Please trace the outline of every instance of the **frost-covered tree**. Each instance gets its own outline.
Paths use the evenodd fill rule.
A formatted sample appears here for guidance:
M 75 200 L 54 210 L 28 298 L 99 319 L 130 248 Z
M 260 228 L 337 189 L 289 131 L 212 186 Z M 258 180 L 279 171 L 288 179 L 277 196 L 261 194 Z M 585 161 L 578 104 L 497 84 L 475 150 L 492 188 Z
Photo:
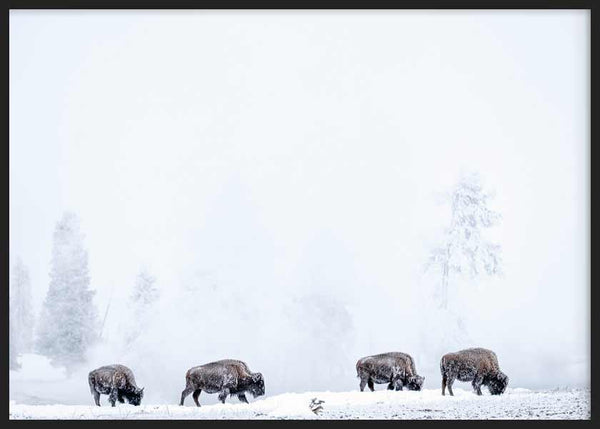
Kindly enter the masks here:
M 159 299 L 159 292 L 156 286 L 156 278 L 149 273 L 147 269 L 143 268 L 136 278 L 133 290 L 130 300 L 133 318 L 131 319 L 127 337 L 129 342 L 135 340 L 140 334 L 149 321 L 154 303 Z
M 143 312 L 157 300 L 159 296 L 159 292 L 155 285 L 156 281 L 155 277 L 149 273 L 147 269 L 142 269 L 138 275 L 136 281 L 131 299 L 136 306 L 136 311 Z
M 17 259 L 13 268 L 13 273 L 10 285 L 9 294 L 10 351 L 10 355 L 16 357 L 31 350 L 33 341 L 34 317 L 32 307 L 32 298 L 31 285 L 27 268 L 20 259 Z
M 49 357 L 54 365 L 63 365 L 69 370 L 85 360 L 86 350 L 97 340 L 99 327 L 97 310 L 93 302 L 94 291 L 90 290 L 90 279 L 88 271 L 88 255 L 83 242 L 83 235 L 80 230 L 79 220 L 75 214 L 67 212 L 56 225 L 53 237 L 53 248 L 49 288 L 43 304 L 38 331 L 37 351 Z
M 446 230 L 441 244 L 432 251 L 425 269 L 437 269 L 440 275 L 440 308 L 448 309 L 449 291 L 452 280 L 459 276 L 474 279 L 481 275 L 496 276 L 501 273 L 501 249 L 500 245 L 485 240 L 483 236 L 484 230 L 497 224 L 502 216 L 488 207 L 489 201 L 494 195 L 483 190 L 480 174 L 475 173 L 463 175 L 448 195 L 451 206 L 451 214 L 450 225 Z

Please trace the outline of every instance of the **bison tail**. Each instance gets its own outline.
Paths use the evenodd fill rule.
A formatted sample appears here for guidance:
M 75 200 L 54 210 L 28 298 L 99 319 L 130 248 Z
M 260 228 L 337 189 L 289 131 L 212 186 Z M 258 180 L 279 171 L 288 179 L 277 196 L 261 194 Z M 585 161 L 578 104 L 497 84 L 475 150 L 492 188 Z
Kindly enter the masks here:
M 88 381 L 91 393 L 95 393 L 95 389 L 94 376 L 92 373 L 89 373 L 88 377 Z

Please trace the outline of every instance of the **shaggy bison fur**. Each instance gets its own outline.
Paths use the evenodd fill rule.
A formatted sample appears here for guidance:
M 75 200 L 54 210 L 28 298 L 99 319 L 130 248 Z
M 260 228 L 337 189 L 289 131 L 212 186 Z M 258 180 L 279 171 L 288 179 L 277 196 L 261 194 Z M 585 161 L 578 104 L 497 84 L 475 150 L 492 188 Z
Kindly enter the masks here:
M 89 387 L 94 399 L 96 405 L 100 407 L 100 395 L 103 394 L 109 395 L 109 401 L 114 408 L 117 399 L 122 404 L 125 400 L 132 405 L 140 405 L 143 395 L 143 388 L 137 387 L 133 373 L 128 367 L 118 364 L 100 367 L 90 372 L 88 376 Z
M 403 390 L 404 385 L 410 390 L 420 391 L 424 381 L 424 377 L 417 375 L 415 365 L 411 356 L 405 353 L 397 352 L 390 352 L 361 358 L 356 365 L 357 375 L 360 379 L 360 390 L 363 391 L 366 384 L 372 392 L 374 389 L 374 383 L 381 384 L 388 384 L 387 388 L 390 390 Z
M 254 397 L 260 396 L 265 394 L 264 380 L 261 373 L 254 373 L 250 371 L 246 363 L 238 360 L 226 359 L 191 368 L 186 372 L 186 386 L 181 395 L 180 405 L 183 405 L 186 397 L 191 393 L 195 403 L 199 408 L 200 404 L 198 398 L 201 392 L 212 393 L 218 393 L 219 400 L 224 404 L 228 395 L 232 396 L 237 395 L 238 399 L 243 402 L 248 403 L 245 394 L 247 392 L 251 393 Z
M 440 366 L 442 377 L 442 395 L 445 395 L 445 388 L 448 387 L 449 394 L 453 396 L 452 387 L 455 379 L 465 382 L 471 381 L 474 390 L 477 395 L 482 395 L 481 386 L 485 384 L 492 395 L 498 395 L 504 392 L 508 384 L 509 379 L 507 375 L 500 371 L 496 354 L 490 350 L 482 348 L 471 348 L 454 353 L 445 354 L 441 359 Z

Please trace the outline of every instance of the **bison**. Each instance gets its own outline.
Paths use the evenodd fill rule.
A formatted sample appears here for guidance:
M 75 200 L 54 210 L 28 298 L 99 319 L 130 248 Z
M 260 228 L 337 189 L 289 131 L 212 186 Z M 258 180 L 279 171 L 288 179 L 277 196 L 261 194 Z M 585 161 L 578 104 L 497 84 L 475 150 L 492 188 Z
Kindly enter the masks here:
M 194 367 L 188 370 L 186 374 L 186 386 L 181 395 L 180 405 L 184 405 L 185 399 L 191 392 L 196 406 L 201 407 L 198 398 L 202 390 L 208 393 L 219 393 L 218 398 L 224 404 L 228 395 L 232 396 L 237 395 L 238 399 L 243 402 L 248 403 L 245 394 L 247 392 L 251 393 L 254 397 L 260 396 L 265 394 L 264 380 L 262 374 L 258 372 L 255 373 L 251 372 L 246 363 L 238 360 L 226 359 Z
M 481 389 L 481 385 L 487 385 L 489 392 L 493 395 L 500 395 L 505 391 L 509 380 L 507 375 L 500 371 L 496 354 L 490 350 L 482 348 L 470 348 L 459 352 L 446 354 L 441 358 L 440 367 L 442 378 L 442 395 L 445 395 L 445 388 L 448 387 L 449 394 L 453 396 L 452 387 L 455 379 L 465 382 L 471 381 L 473 389 L 477 395 L 482 395 Z
M 424 377 L 417 375 L 415 365 L 411 356 L 405 353 L 397 352 L 389 352 L 359 359 L 356 365 L 357 375 L 360 379 L 360 391 L 364 391 L 365 384 L 374 392 L 374 383 L 381 384 L 388 383 L 387 390 L 403 390 L 403 386 L 407 386 L 409 390 L 420 391 L 423 384 Z
M 109 401 L 113 408 L 117 400 L 123 404 L 125 399 L 130 404 L 137 406 L 141 403 L 144 388 L 137 387 L 133 373 L 128 367 L 118 364 L 100 367 L 90 372 L 88 376 L 89 387 L 94 399 L 96 405 L 100 407 L 100 395 L 103 394 L 109 395 Z

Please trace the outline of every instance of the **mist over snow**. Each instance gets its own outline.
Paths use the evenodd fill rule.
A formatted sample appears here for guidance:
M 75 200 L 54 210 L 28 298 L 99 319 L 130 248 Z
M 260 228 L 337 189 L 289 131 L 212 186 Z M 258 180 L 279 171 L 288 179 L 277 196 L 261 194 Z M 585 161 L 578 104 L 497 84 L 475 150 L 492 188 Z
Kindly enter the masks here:
M 387 11 L 383 12 L 61 11 L 11 10 L 10 17 L 10 266 L 19 259 L 27 269 L 36 322 L 49 289 L 54 229 L 66 212 L 77 215 L 88 259 L 89 285 L 98 314 L 98 342 L 87 351 L 86 361 L 65 384 L 52 383 L 63 403 L 91 403 L 86 372 L 103 364 L 123 363 L 132 369 L 148 403 L 177 403 L 189 367 L 224 358 L 239 358 L 264 375 L 267 396 L 287 392 L 358 390 L 355 365 L 359 357 L 390 351 L 411 353 L 428 389 L 440 388 L 439 359 L 443 353 L 477 345 L 494 350 L 512 388 L 590 387 L 589 11 Z M 448 311 L 441 311 L 434 295 L 440 277 L 423 269 L 432 249 L 439 245 L 452 217 L 446 195 L 465 174 L 479 173 L 483 187 L 494 194 L 488 205 L 503 218 L 482 234 L 502 248 L 503 276 L 453 282 Z M 135 311 L 134 287 L 141 272 L 149 274 L 157 291 L 144 310 Z M 12 386 L 41 372 L 39 360 L 25 351 L 22 370 L 11 374 Z M 216 395 L 201 395 L 202 403 L 216 403 Z

